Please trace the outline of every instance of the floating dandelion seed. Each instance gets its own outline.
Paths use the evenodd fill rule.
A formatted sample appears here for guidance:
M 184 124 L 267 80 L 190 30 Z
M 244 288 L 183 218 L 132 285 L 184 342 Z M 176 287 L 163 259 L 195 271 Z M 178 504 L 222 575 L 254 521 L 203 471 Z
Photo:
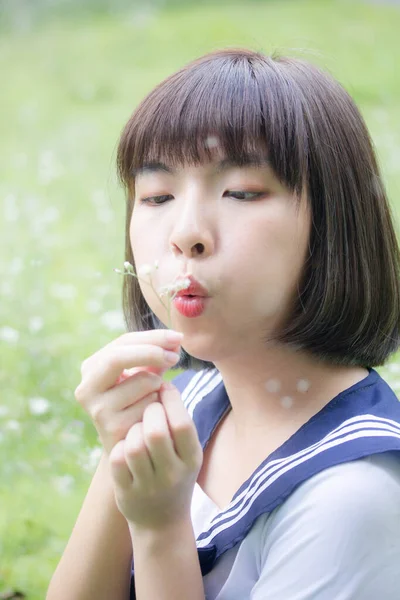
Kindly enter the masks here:
M 205 146 L 208 148 L 214 148 L 218 147 L 219 143 L 218 138 L 214 136 L 208 136 L 205 141 Z
M 281 386 L 281 384 L 279 380 L 275 379 L 268 379 L 265 386 L 268 392 L 272 393 L 276 393 L 280 390 Z
M 142 265 L 138 271 L 138 275 L 142 277 L 144 277 L 151 274 L 154 270 L 154 269 L 155 268 L 150 265 L 144 264 L 146 265 Z
M 282 407 L 286 409 L 290 409 L 293 405 L 293 398 L 289 396 L 286 396 L 282 397 L 280 402 L 281 402 Z
M 310 382 L 308 380 L 304 379 L 301 379 L 297 381 L 296 387 L 297 391 L 303 393 L 307 392 L 310 386 Z
M 135 273 L 133 266 L 129 261 L 124 261 L 124 271 L 115 268 L 114 271 L 119 274 L 126 275 L 130 275 L 151 286 L 152 289 L 168 313 L 168 327 L 171 328 L 171 303 L 178 292 L 189 287 L 191 282 L 188 278 L 183 278 L 174 283 L 164 286 L 157 291 L 154 287 L 152 279 L 152 276 L 155 270 L 157 270 L 159 266 L 159 262 L 155 261 L 153 265 L 143 264 L 138 270 L 138 274 Z M 163 302 L 162 297 L 167 295 L 167 305 Z

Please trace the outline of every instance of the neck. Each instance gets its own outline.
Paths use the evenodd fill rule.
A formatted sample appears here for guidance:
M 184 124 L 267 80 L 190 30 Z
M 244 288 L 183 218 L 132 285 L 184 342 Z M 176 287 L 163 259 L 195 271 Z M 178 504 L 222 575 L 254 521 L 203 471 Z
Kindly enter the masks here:
M 286 347 L 274 347 L 252 355 L 247 352 L 214 363 L 221 374 L 232 408 L 230 416 L 236 438 L 242 441 L 253 438 L 258 430 L 265 433 L 265 427 L 275 430 L 299 427 L 320 410 L 332 399 L 341 392 L 369 375 L 366 368 L 327 364 L 317 361 L 313 357 Z

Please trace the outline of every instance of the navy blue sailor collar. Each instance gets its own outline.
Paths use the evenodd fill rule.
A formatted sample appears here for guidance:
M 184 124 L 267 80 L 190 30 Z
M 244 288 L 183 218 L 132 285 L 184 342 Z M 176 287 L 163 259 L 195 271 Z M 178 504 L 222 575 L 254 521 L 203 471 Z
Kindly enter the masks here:
M 358 459 L 372 454 L 396 450 L 400 451 L 400 403 L 393 391 L 381 376 L 371 367 L 367 377 L 337 395 L 276 450 L 267 457 L 235 493 L 229 505 L 215 516 L 208 525 L 208 529 L 200 534 L 196 541 L 203 576 L 207 574 L 221 555 L 245 538 L 256 519 L 262 514 L 270 512 L 282 503 L 298 485 L 325 469 L 338 464 Z M 197 371 L 184 371 L 172 381 L 181 393 L 182 399 L 196 426 L 201 444 L 204 450 L 220 420 L 231 407 L 221 375 L 217 369 Z

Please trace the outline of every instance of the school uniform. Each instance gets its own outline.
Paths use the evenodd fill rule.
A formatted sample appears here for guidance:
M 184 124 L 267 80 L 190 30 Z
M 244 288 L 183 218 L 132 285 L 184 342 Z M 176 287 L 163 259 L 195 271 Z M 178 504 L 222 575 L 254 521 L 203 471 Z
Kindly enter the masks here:
M 196 483 L 192 499 L 191 516 L 203 578 L 206 600 L 326 600 L 397 600 L 400 596 L 400 403 L 393 391 L 376 370 L 369 368 L 367 377 L 347 389 L 334 398 L 276 450 L 267 457 L 237 491 L 229 505 L 221 511 Z M 217 425 L 231 407 L 220 373 L 214 369 L 207 371 L 184 371 L 172 381 L 181 393 L 184 403 L 196 426 L 201 444 L 204 449 Z M 132 573 L 131 600 L 135 599 L 133 563 Z

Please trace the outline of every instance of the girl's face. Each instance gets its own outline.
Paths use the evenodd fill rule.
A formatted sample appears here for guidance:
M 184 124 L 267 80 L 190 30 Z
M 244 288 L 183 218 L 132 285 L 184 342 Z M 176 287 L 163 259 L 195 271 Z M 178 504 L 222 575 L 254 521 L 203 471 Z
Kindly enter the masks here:
M 153 276 L 154 288 L 158 289 L 175 281 L 178 276 L 190 274 L 210 293 L 204 312 L 198 317 L 191 318 L 183 316 L 172 304 L 171 310 L 172 328 L 185 333 L 184 348 L 198 358 L 214 362 L 229 353 L 254 352 L 254 343 L 263 345 L 262 339 L 282 324 L 297 292 L 297 284 L 308 252 L 311 218 L 307 201 L 303 197 L 299 211 L 292 194 L 276 179 L 267 163 L 248 162 L 245 167 L 218 160 L 198 166 L 185 166 L 176 169 L 160 163 L 148 165 L 137 174 L 135 182 L 135 200 L 130 229 L 130 240 L 137 270 L 144 264 L 153 264 L 158 260 L 159 266 Z M 168 324 L 167 312 L 149 285 L 141 283 L 141 290 L 149 306 L 163 323 Z

